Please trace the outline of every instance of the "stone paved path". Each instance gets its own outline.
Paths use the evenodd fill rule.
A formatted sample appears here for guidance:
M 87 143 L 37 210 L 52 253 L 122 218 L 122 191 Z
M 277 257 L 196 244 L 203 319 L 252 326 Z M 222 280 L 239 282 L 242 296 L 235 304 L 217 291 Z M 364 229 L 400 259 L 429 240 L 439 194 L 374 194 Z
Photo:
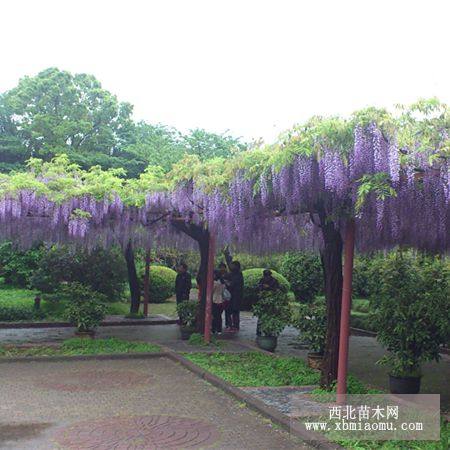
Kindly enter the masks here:
M 130 450 L 195 449 L 206 448 L 239 450 L 282 449 L 303 449 L 308 448 L 293 438 L 286 432 L 274 427 L 265 419 L 233 400 L 227 395 L 199 378 L 179 365 L 165 358 L 111 361 L 33 362 L 2 364 L 2 380 L 0 387 L 0 449 L 31 450 L 63 449 Z
M 385 366 L 376 365 L 376 361 L 384 354 L 384 350 L 373 337 L 357 336 L 351 336 L 349 355 L 349 371 L 356 376 L 371 386 L 384 389 L 388 388 L 388 370 Z M 179 333 L 177 325 L 154 325 L 134 327 L 130 326 L 110 327 L 101 327 L 98 331 L 98 337 L 115 337 L 132 340 L 140 340 L 164 343 L 175 348 L 179 339 Z M 424 373 L 421 393 L 440 393 L 443 410 L 450 411 L 450 356 L 444 354 L 440 363 L 428 363 L 424 365 Z M 74 330 L 70 328 L 57 328 L 53 329 L 42 329 L 0 330 L 0 343 L 57 341 L 72 337 Z M 289 326 L 280 337 L 277 353 L 293 355 L 306 358 L 307 349 L 298 348 L 296 341 L 298 332 Z M 248 313 L 242 313 L 242 326 L 239 335 L 232 338 L 233 342 L 240 339 L 254 341 L 256 331 L 256 320 Z

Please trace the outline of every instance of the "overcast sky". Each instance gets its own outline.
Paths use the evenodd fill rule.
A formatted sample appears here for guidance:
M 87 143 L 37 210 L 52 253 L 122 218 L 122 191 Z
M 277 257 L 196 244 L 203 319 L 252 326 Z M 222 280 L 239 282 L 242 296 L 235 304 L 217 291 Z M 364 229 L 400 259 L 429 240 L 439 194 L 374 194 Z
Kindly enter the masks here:
M 106 88 L 135 106 L 135 118 L 172 125 L 183 130 L 200 127 L 217 132 L 230 131 L 247 139 L 261 137 L 272 141 L 280 131 L 315 114 L 347 114 L 366 105 L 386 106 L 414 101 L 420 97 L 436 96 L 450 104 L 450 0 L 444 0 L 254 0 L 104 0 L 0 0 L 0 92 L 14 87 L 21 76 L 35 74 L 51 65 L 71 71 L 93 73 Z

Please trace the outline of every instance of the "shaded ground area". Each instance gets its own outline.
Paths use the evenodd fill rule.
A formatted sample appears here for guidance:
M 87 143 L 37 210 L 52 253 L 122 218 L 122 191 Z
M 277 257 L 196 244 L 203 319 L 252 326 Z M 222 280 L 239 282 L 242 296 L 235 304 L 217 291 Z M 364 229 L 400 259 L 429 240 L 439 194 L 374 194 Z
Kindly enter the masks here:
M 373 337 L 357 336 L 352 336 L 350 340 L 349 365 L 349 371 L 366 383 L 372 386 L 384 389 L 388 389 L 388 369 L 383 366 L 376 365 L 376 361 L 384 354 L 384 350 Z M 116 337 L 124 339 L 149 341 L 166 345 L 176 350 L 187 351 L 186 343 L 179 343 L 179 331 L 176 325 L 154 325 L 134 327 L 129 326 L 111 327 L 101 327 L 98 331 L 98 337 Z M 450 408 L 450 356 L 444 354 L 440 363 L 428 363 L 423 366 L 422 393 L 441 393 L 441 405 L 447 412 Z M 20 342 L 43 342 L 67 339 L 73 336 L 74 329 L 69 328 L 59 328 L 55 329 L 5 330 L 0 330 L 0 344 Z M 297 339 L 298 332 L 289 326 L 279 339 L 278 353 L 293 355 L 306 358 L 307 350 L 298 346 Z M 241 330 L 238 336 L 228 337 L 222 334 L 221 339 L 235 342 L 241 340 L 255 341 L 256 321 L 249 313 L 243 313 Z M 232 346 L 224 347 L 231 351 L 239 351 L 239 346 Z M 202 349 L 197 347 L 192 349 L 198 351 Z
M 100 449 L 196 449 L 212 447 L 218 449 L 292 449 L 307 448 L 284 432 L 273 427 L 269 422 L 177 364 L 165 358 L 112 361 L 81 361 L 42 363 L 31 362 L 6 364 L 2 366 L 2 382 L 0 386 L 0 448 L 5 449 Z

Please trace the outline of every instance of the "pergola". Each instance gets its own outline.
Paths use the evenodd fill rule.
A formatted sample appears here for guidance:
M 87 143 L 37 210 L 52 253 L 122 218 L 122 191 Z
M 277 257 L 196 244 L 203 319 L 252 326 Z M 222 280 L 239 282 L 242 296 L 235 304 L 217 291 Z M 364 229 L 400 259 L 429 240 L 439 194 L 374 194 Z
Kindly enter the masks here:
M 61 174 L 54 174 L 52 178 L 42 171 L 32 172 L 25 181 L 16 175 L 4 181 L 0 203 L 0 234 L 2 238 L 15 240 L 26 246 L 36 241 L 69 242 L 86 246 L 134 243 L 149 248 L 152 244 L 192 248 L 193 239 L 198 242 L 201 254 L 202 292 L 205 340 L 210 341 L 211 319 L 211 301 L 215 248 L 228 243 L 241 250 L 263 253 L 273 251 L 311 249 L 320 250 L 324 269 L 328 320 L 327 342 L 323 375 L 327 384 L 338 375 L 338 394 L 345 393 L 346 387 L 353 258 L 354 250 L 366 251 L 392 248 L 397 245 L 408 246 L 435 252 L 448 252 L 450 241 L 450 179 L 447 153 L 448 137 L 445 129 L 437 129 L 438 141 L 428 140 L 425 149 L 412 140 L 410 146 L 398 146 L 398 130 L 387 130 L 374 120 L 356 123 L 323 122 L 319 129 L 302 129 L 275 147 L 246 153 L 221 170 L 228 175 L 210 183 L 189 174 L 170 188 L 105 183 L 104 189 L 92 188 L 92 180 L 77 173 L 61 175 L 74 180 L 71 192 L 57 196 L 52 184 Z M 345 265 L 342 271 L 343 252 Z

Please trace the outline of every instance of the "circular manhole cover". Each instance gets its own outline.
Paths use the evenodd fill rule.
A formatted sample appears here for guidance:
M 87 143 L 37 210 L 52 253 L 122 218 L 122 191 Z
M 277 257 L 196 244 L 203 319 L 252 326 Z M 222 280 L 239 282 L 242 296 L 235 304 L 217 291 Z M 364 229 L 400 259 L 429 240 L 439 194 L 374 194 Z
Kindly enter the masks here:
M 88 392 L 139 386 L 147 384 L 151 382 L 151 377 L 147 375 L 132 371 L 118 370 L 82 370 L 48 375 L 43 379 L 34 381 L 35 386 L 46 389 L 70 392 Z
M 77 450 L 84 449 L 107 450 L 154 450 L 197 449 L 214 444 L 219 439 L 219 432 L 212 424 L 194 419 L 170 416 L 138 416 L 125 418 L 120 417 L 82 422 L 60 430 L 54 439 L 65 449 Z

